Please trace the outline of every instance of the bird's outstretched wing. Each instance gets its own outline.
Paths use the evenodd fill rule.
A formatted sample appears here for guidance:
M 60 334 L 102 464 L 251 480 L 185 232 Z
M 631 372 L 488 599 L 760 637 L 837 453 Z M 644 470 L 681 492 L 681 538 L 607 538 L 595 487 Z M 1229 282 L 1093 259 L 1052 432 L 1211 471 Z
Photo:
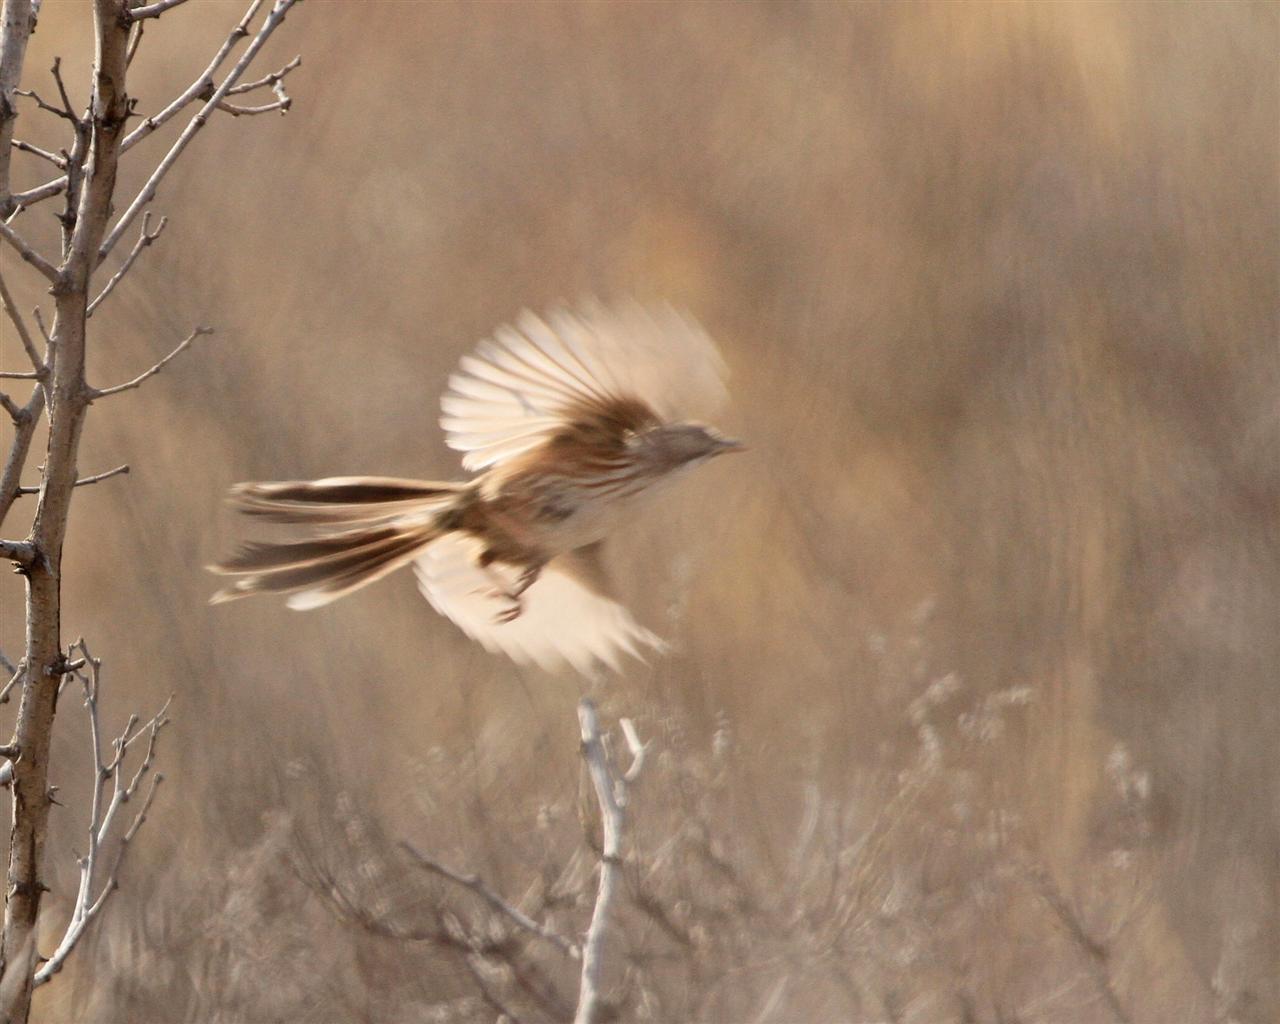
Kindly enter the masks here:
M 521 664 L 536 664 L 551 672 L 567 662 L 586 676 L 602 663 L 616 670 L 624 652 L 640 658 L 645 648 L 664 650 L 664 641 L 637 623 L 628 610 L 601 590 L 603 578 L 591 552 L 553 559 L 521 597 L 521 615 L 507 622 L 498 618 L 509 602 L 496 593 L 494 574 L 511 590 L 515 585 L 520 569 L 498 562 L 481 569 L 478 560 L 485 547 L 481 541 L 458 532 L 445 535 L 428 546 L 415 565 L 420 588 L 433 607 L 492 653 L 504 653 Z
M 666 422 L 710 416 L 726 398 L 726 368 L 713 342 L 696 322 L 669 306 L 647 306 L 631 303 L 610 307 L 591 303 L 577 311 L 555 310 L 544 319 L 529 312 L 522 313 L 514 326 L 501 328 L 461 362 L 442 400 L 442 424 L 449 446 L 464 453 L 463 466 L 476 472 L 532 449 L 569 424 L 624 403 L 648 408 L 655 419 Z

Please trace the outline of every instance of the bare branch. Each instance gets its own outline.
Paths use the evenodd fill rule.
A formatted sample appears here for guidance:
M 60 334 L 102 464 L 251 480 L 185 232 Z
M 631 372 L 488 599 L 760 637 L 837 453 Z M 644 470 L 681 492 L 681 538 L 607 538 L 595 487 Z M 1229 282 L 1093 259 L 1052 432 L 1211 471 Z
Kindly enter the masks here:
M 553 944 L 564 954 L 578 960 L 582 954 L 576 946 L 557 932 L 538 922 L 504 900 L 486 885 L 484 881 L 474 874 L 466 875 L 448 867 L 422 853 L 407 842 L 401 842 L 401 847 L 424 869 L 448 879 L 468 889 L 479 896 L 493 908 L 506 916 L 521 928 Z
M 8 394 L 4 392 L 0 392 L 0 408 L 4 409 L 15 423 L 20 423 L 24 415 L 24 409 L 16 404 Z M 8 376 L 1 373 L 0 376 Z
M 0 473 L 0 525 L 4 520 L 18 494 L 21 476 L 35 432 L 45 406 L 46 393 L 44 385 L 35 388 L 31 398 L 23 411 L 24 415 L 21 420 L 15 420 L 14 431 L 9 454 Z
M 28 371 L 0 371 L 0 379 L 33 380 L 40 380 L 45 376 L 42 372 Z
M 78 121 L 74 113 L 46 101 L 37 93 L 33 90 L 15 89 L 13 93 L 33 100 L 38 108 L 66 120 Z
M 214 89 L 214 76 L 238 41 L 248 36 L 248 27 L 264 0 L 253 0 L 245 14 L 225 40 L 209 64 L 194 81 L 191 85 L 159 112 L 144 119 L 141 124 L 126 136 L 121 145 L 121 151 L 125 152 L 138 142 L 164 125 L 193 101 L 211 96 Z M 136 23 L 136 27 L 141 31 L 142 23 Z
M 29 0 L 5 0 L 0 25 L 0 217 L 8 216 L 13 207 L 10 191 L 11 142 L 18 112 L 13 99 L 15 90 L 21 78 L 28 41 L 36 25 L 37 9 Z
M 53 341 L 52 336 L 44 322 L 40 309 L 36 306 L 33 310 L 33 317 L 36 321 L 41 334 L 45 341 L 47 346 L 53 346 Z
M 156 2 L 142 6 L 133 8 L 129 13 L 133 20 L 138 21 L 148 18 L 157 18 L 167 11 L 188 2 L 185 0 L 156 0 Z
M 146 118 L 121 141 L 120 152 L 124 153 L 165 124 L 192 102 L 212 95 L 214 88 L 213 76 L 225 61 L 237 42 L 248 36 L 248 26 L 265 0 L 252 0 L 248 10 L 224 42 L 210 63 L 188 88 L 158 113 Z M 67 187 L 68 179 L 65 175 L 21 193 L 13 194 L 12 206 L 19 212 L 60 193 Z M 130 61 L 138 45 L 145 22 L 135 20 L 125 60 Z
M 126 68 L 130 67 L 141 41 L 145 25 L 145 22 L 135 22 L 132 26 L 126 52 Z
M 35 546 L 29 542 L 21 541 L 0 540 L 0 560 L 8 560 L 23 568 L 29 568 L 35 561 L 37 554 Z
M 629 720 L 624 720 L 623 731 L 633 756 L 632 764 L 626 773 L 616 778 L 602 739 L 597 711 L 591 699 L 583 698 L 578 705 L 583 757 L 586 761 L 601 812 L 602 839 L 599 888 L 591 920 L 583 947 L 579 1000 L 573 1024 L 596 1024 L 604 1007 L 600 989 L 603 977 L 605 933 L 610 912 L 622 880 L 622 846 L 628 790 L 639 774 L 646 749 Z
M 104 762 L 99 712 L 99 692 L 101 661 L 93 657 L 82 639 L 72 646 L 72 652 L 79 646 L 87 672 L 72 671 L 82 684 L 89 723 L 94 776 L 87 836 L 88 846 L 85 856 L 79 859 L 80 879 L 71 917 L 56 950 L 35 974 L 33 986 L 47 983 L 60 970 L 88 926 L 100 912 L 119 885 L 119 871 L 130 843 L 145 821 L 163 776 L 158 773 L 153 777 L 141 807 L 119 838 L 116 853 L 110 868 L 99 886 L 98 869 L 102 847 L 109 837 L 119 808 L 133 797 L 152 767 L 159 733 L 169 723 L 166 714 L 172 697 L 143 728 L 135 730 L 137 715 L 131 715 L 123 731 L 112 743 L 114 757 Z M 130 746 L 143 734 L 147 734 L 147 744 L 140 763 L 127 783 L 123 782 L 124 760 Z M 104 787 L 109 778 L 114 782 L 111 798 L 103 809 Z
M 25 322 L 18 311 L 3 275 L 0 273 L 0 302 L 9 318 L 14 325 L 24 350 L 35 369 L 42 372 L 45 368 L 44 362 L 33 342 Z
M 50 71 L 56 82 L 65 113 L 68 118 L 78 124 L 80 120 L 76 115 L 74 107 L 70 99 L 60 72 L 61 58 L 56 56 Z
M 179 355 L 194 342 L 196 338 L 214 333 L 212 328 L 204 327 L 198 327 L 181 342 L 176 348 L 154 365 L 133 379 L 122 384 L 103 389 L 90 388 L 89 392 L 90 400 L 94 400 L 133 389 L 141 385 L 144 381 L 158 373 L 171 361 Z
M 523 1020 L 509 1007 L 505 1003 L 488 982 L 483 973 L 484 961 L 482 957 L 474 953 L 465 954 L 461 959 L 479 990 L 484 1001 L 495 1011 L 499 1014 L 499 1020 L 516 1024 L 523 1024 Z
M 66 187 L 67 181 L 66 175 L 20 193 L 11 194 L 10 201 L 15 214 L 23 211 L 43 200 L 59 194 Z
M 0 235 L 15 248 L 25 261 L 32 265 L 51 281 L 55 281 L 58 275 L 56 268 L 30 246 L 4 221 L 0 221 Z
M 231 114 L 235 117 L 257 115 L 277 111 L 283 115 L 291 108 L 292 101 L 285 91 L 283 83 L 279 81 L 272 87 L 279 99 L 270 103 L 256 106 L 244 106 L 233 104 L 224 100 L 218 104 L 218 109 Z
M 142 251 L 159 238 L 167 223 L 167 217 L 161 217 L 154 232 L 149 232 L 150 212 L 143 214 L 143 221 L 139 238 L 119 269 L 110 279 L 96 298 L 88 304 L 86 317 L 91 317 L 94 311 L 106 298 L 130 269 Z
M 207 122 L 210 115 L 251 64 L 263 46 L 297 0 L 275 0 L 273 7 L 249 45 L 224 79 L 221 85 L 217 87 L 196 116 L 189 122 L 133 201 L 121 216 L 99 248 L 99 260 L 107 255 L 144 206 L 154 198 L 158 185 L 193 138 Z M 249 14 L 256 10 L 262 0 L 255 0 Z
M 127 475 L 130 471 L 129 464 L 123 464 L 110 470 L 87 477 L 78 477 L 72 486 L 77 487 L 91 485 L 119 475 Z M 21 486 L 16 493 L 20 495 L 33 495 L 39 493 L 40 488 L 36 486 Z
M 25 662 L 15 666 L 6 658 L 3 658 L 3 666 L 6 671 L 11 673 L 9 681 L 2 687 L 0 687 L 0 704 L 7 703 L 11 692 L 22 677 L 25 667 Z
M 279 70 L 254 81 L 237 85 L 229 89 L 225 95 L 231 96 L 243 94 L 264 87 L 273 87 L 292 71 L 301 65 L 302 61 L 300 54 Z
M 21 140 L 15 139 L 10 141 L 13 148 L 39 157 L 53 164 L 60 169 L 65 171 L 67 164 L 65 158 Z
M 1108 949 L 1090 936 L 1047 870 L 1035 865 L 1023 867 L 1033 890 L 1049 910 L 1074 946 L 1080 951 L 1088 973 L 1113 1019 L 1119 1024 L 1130 1024 L 1131 1018 L 1119 1000 L 1110 974 Z

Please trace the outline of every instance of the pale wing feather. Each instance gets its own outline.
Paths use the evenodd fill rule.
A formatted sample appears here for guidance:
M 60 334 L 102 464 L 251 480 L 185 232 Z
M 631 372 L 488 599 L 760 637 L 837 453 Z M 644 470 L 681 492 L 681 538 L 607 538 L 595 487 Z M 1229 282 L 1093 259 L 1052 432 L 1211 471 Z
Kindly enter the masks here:
M 612 307 L 591 303 L 576 311 L 555 310 L 545 320 L 525 311 L 513 326 L 502 328 L 462 360 L 442 401 L 442 424 L 448 445 L 464 453 L 463 466 L 477 472 L 537 446 L 585 408 L 634 399 L 647 405 L 665 422 L 710 416 L 725 400 L 726 368 L 712 340 L 693 320 L 668 306 L 647 307 L 630 303 Z
M 494 582 L 477 563 L 484 544 L 469 535 L 454 532 L 431 543 L 414 564 L 421 591 L 436 611 L 449 618 L 467 635 L 493 653 L 502 653 L 523 664 L 536 664 L 550 672 L 567 663 L 586 676 L 601 663 L 617 670 L 623 653 L 640 658 L 645 648 L 664 649 L 663 641 L 636 621 L 627 609 L 557 569 L 554 559 L 522 597 L 523 612 L 511 622 L 497 622 L 496 617 L 507 605 L 506 600 L 493 594 Z M 520 571 L 513 567 L 496 563 L 488 567 L 513 588 Z

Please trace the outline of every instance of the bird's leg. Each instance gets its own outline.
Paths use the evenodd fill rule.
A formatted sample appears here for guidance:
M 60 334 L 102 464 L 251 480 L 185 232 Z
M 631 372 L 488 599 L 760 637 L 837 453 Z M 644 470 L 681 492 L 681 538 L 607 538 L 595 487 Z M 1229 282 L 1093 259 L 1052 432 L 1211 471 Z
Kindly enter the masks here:
M 509 589 L 507 582 L 490 564 L 482 564 L 481 568 L 493 586 L 489 596 L 505 600 L 508 604 L 494 616 L 497 623 L 506 623 L 518 618 L 523 609 L 520 597 L 523 590 L 520 586 L 523 576 L 517 581 L 515 590 Z
M 538 562 L 525 567 L 518 578 L 512 596 L 518 598 L 522 595 L 536 582 L 539 577 L 545 562 Z
M 497 558 L 495 551 L 487 550 L 480 556 L 479 565 L 493 585 L 492 596 L 505 600 L 509 603 L 495 615 L 495 622 L 504 623 L 513 621 L 520 616 L 523 610 L 522 596 L 538 579 L 547 559 L 541 558 L 526 564 L 515 581 L 514 585 L 509 585 L 506 579 L 492 567 Z

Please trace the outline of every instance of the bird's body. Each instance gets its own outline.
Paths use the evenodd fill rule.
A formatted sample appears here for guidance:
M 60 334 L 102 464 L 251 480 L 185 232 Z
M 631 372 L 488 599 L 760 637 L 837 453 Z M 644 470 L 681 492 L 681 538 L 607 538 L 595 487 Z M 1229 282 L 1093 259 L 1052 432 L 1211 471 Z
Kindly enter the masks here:
M 604 540 L 619 529 L 641 495 L 651 495 L 681 470 L 738 446 L 709 428 L 674 418 L 667 402 L 714 404 L 723 391 L 721 363 L 709 339 L 693 323 L 669 310 L 595 308 L 583 315 L 556 314 L 547 323 L 526 313 L 517 332 L 507 328 L 464 360 L 443 401 L 443 424 L 450 445 L 466 452 L 463 466 L 480 471 L 468 482 L 444 483 L 366 477 L 237 485 L 232 498 L 244 512 L 271 521 L 313 527 L 321 535 L 299 542 L 251 545 L 213 570 L 240 577 L 215 602 L 263 592 L 287 592 L 295 608 L 319 607 L 414 561 L 422 590 L 434 607 L 487 647 L 550 668 L 566 660 L 585 672 L 598 660 L 615 665 L 618 651 L 661 643 L 615 601 L 599 554 Z

